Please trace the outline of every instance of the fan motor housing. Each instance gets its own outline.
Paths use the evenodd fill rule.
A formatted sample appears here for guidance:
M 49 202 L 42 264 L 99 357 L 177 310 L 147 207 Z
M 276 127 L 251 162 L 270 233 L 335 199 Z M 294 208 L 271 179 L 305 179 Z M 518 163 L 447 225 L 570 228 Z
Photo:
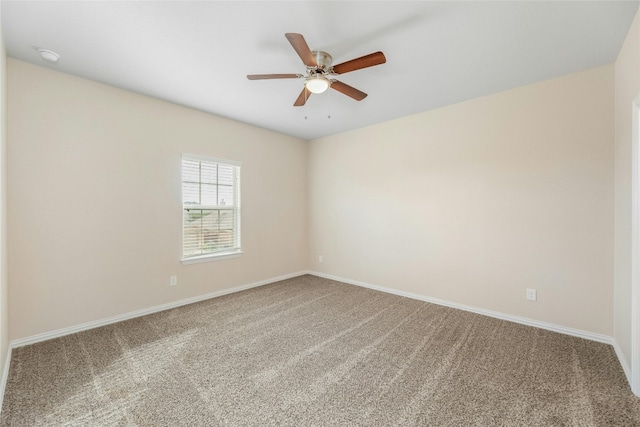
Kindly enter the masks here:
M 332 58 L 330 54 L 324 51 L 312 51 L 312 53 L 317 64 L 317 69 L 322 70 L 328 70 L 332 63 Z

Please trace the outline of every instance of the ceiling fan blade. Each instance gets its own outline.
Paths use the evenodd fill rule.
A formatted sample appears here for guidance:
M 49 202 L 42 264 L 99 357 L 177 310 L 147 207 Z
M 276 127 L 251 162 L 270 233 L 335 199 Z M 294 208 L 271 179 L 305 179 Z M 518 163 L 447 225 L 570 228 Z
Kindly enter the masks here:
M 287 38 L 294 49 L 302 60 L 305 65 L 309 67 L 316 67 L 317 65 L 316 60 L 304 38 L 301 34 L 293 33 L 285 33 L 285 37 Z
M 386 58 L 382 52 L 379 51 L 374 53 L 367 55 L 354 59 L 338 64 L 332 67 L 333 73 L 338 74 L 342 74 L 360 69 L 382 64 L 386 63 Z
M 336 90 L 358 101 L 362 100 L 369 95 L 353 87 L 339 81 L 335 80 L 331 84 L 331 88 Z
M 250 80 L 273 79 L 278 79 L 297 78 L 302 77 L 302 75 L 296 74 L 255 74 L 251 75 L 247 75 L 247 78 Z
M 304 106 L 307 100 L 311 95 L 311 92 L 305 87 L 304 87 L 294 104 L 294 106 Z

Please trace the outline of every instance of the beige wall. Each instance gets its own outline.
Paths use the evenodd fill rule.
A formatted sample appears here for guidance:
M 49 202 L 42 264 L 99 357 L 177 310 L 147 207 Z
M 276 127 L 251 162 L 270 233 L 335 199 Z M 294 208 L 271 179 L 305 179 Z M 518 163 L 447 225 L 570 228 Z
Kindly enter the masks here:
M 308 261 L 307 216 L 307 142 L 17 61 L 8 59 L 8 159 L 8 188 L 10 339 L 18 339 L 195 296 L 306 270 Z M 245 254 L 238 259 L 181 266 L 181 207 L 180 164 L 182 152 L 242 161 L 242 243 Z M 170 275 L 178 275 L 178 287 L 168 287 Z
M 614 66 L 606 66 L 307 143 L 296 139 L 9 59 L 8 212 L 9 228 L 10 338 L 21 338 L 306 269 L 468 305 L 607 335 L 613 335 L 613 288 Z M 179 263 L 181 228 L 179 165 L 182 151 L 243 161 L 243 244 L 246 254 L 239 259 L 185 266 Z M 538 302 L 524 300 L 526 287 L 538 290 Z M 179 286 L 168 287 L 169 275 L 178 275 Z
M 615 251 L 614 336 L 620 347 L 626 359 L 625 363 L 631 364 L 631 234 L 632 160 L 632 104 L 634 99 L 640 92 L 640 14 L 637 14 L 615 64 Z
M 310 270 L 344 278 L 610 336 L 613 332 L 613 180 L 614 176 L 613 121 L 614 67 L 610 65 L 310 142 Z M 538 302 L 525 300 L 525 288 L 537 288 Z

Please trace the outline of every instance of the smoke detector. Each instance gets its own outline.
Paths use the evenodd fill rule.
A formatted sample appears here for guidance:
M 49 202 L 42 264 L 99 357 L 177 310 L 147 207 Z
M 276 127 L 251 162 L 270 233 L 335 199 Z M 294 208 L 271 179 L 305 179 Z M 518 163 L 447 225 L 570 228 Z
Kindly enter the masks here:
M 39 48 L 37 50 L 43 59 L 56 64 L 60 57 L 60 55 L 50 50 Z

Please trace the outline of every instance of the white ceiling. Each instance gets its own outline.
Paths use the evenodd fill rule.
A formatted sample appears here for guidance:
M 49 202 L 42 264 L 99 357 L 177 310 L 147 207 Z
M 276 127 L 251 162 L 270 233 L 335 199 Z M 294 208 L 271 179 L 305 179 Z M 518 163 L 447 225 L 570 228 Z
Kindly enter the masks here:
M 308 140 L 345 131 L 447 105 L 480 96 L 614 62 L 638 7 L 638 1 L 441 2 L 421 1 L 292 2 L 194 1 L 2 1 L 0 5 L 7 52 L 11 57 Z M 298 79 L 248 81 L 246 74 L 281 73 L 305 73 L 305 67 L 285 37 L 286 32 L 302 33 L 311 49 L 330 52 L 335 64 L 380 50 L 385 53 L 388 63 L 342 75 L 338 79 L 370 95 L 359 103 L 334 90 L 312 96 L 304 107 L 292 107 L 304 83 Z M 55 66 L 42 60 L 36 50 L 40 46 L 62 55 Z

